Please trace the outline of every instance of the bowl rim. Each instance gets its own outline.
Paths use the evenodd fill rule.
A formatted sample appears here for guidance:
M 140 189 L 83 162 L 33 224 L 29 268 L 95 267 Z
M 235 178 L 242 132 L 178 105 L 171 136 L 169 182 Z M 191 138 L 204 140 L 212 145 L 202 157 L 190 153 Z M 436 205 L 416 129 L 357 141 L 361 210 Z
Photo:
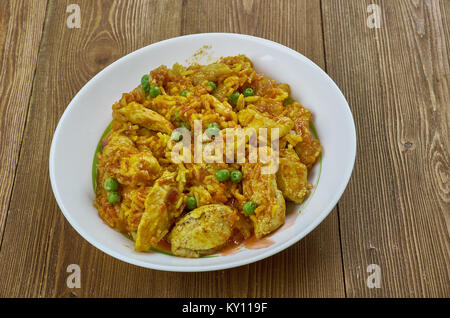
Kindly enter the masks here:
M 356 141 L 356 132 L 354 119 L 347 100 L 337 85 L 329 75 L 316 64 L 302 54 L 288 47 L 276 42 L 256 36 L 235 33 L 217 32 L 212 33 L 201 33 L 185 35 L 171 38 L 150 44 L 127 54 L 107 66 L 90 79 L 76 94 L 72 99 L 64 111 L 54 132 L 50 149 L 49 160 L 49 173 L 51 185 L 55 198 L 60 209 L 66 219 L 76 231 L 80 235 L 92 245 L 101 251 L 119 260 L 141 267 L 157 270 L 176 272 L 202 272 L 228 269 L 253 263 L 276 254 L 298 242 L 318 226 L 330 213 L 336 205 L 346 188 L 351 177 L 355 163 L 357 142 Z M 337 91 L 340 96 L 345 102 L 347 107 L 343 108 L 351 123 L 351 139 L 349 143 L 351 150 L 350 156 L 352 159 L 351 164 L 342 179 L 343 180 L 342 187 L 335 192 L 333 198 L 327 206 L 304 230 L 291 237 L 290 239 L 276 247 L 270 248 L 260 254 L 241 260 L 231 262 L 226 264 L 185 266 L 171 265 L 160 265 L 134 259 L 119 253 L 99 243 L 79 226 L 67 211 L 56 186 L 56 179 L 54 165 L 55 149 L 55 145 L 60 137 L 60 131 L 66 118 L 76 104 L 79 97 L 87 88 L 95 83 L 97 78 L 100 78 L 107 69 L 120 61 L 138 54 L 151 46 L 155 47 L 164 45 L 182 38 L 206 38 L 211 36 L 216 37 L 238 38 L 243 39 L 251 39 L 264 45 L 279 49 L 290 55 L 294 55 L 308 63 L 328 79 L 330 83 Z

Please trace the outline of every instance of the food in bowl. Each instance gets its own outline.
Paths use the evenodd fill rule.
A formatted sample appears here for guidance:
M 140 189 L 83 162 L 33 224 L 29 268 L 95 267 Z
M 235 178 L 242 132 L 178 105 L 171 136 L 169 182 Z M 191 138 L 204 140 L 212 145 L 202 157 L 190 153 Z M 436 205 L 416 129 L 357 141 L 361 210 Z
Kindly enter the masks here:
M 113 105 L 113 121 L 100 142 L 94 164 L 96 197 L 94 204 L 104 222 L 133 239 L 135 251 L 146 252 L 152 249 L 169 249 L 173 255 L 185 257 L 200 257 L 216 253 L 230 245 L 236 245 L 252 236 L 259 239 L 272 233 L 285 223 L 286 200 L 299 204 L 303 202 L 312 188 L 307 179 L 308 173 L 320 156 L 321 146 L 310 130 L 312 113 L 290 97 L 290 85 L 277 83 L 261 73 L 256 72 L 250 59 L 243 55 L 221 58 L 217 62 L 206 65 L 193 64 L 186 67 L 176 63 L 171 69 L 161 66 L 142 77 L 141 84 Z

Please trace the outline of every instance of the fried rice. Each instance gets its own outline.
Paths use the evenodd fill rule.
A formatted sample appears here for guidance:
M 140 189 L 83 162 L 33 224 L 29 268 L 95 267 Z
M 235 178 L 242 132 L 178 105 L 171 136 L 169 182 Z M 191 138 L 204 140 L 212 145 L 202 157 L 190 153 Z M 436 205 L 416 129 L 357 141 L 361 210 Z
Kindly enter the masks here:
M 276 82 L 255 70 L 250 59 L 243 55 L 225 57 L 212 64 L 183 66 L 177 63 L 171 68 L 160 66 L 142 78 L 142 83 L 131 92 L 123 94 L 121 99 L 112 106 L 113 119 L 111 129 L 101 141 L 101 149 L 97 153 L 97 182 L 95 206 L 104 222 L 119 232 L 125 233 L 135 241 L 135 249 L 143 253 L 166 242 L 174 255 L 186 257 L 198 257 L 218 252 L 231 242 L 236 243 L 253 236 L 261 238 L 275 231 L 285 222 L 285 200 L 301 204 L 309 194 L 312 186 L 307 181 L 307 174 L 320 157 L 321 147 L 319 140 L 313 137 L 310 127 L 312 113 L 292 98 L 289 85 Z M 212 125 L 220 128 L 220 135 L 201 137 L 204 144 L 216 138 L 225 138 L 228 128 L 278 128 L 277 150 L 270 141 L 265 147 L 280 158 L 277 172 L 267 174 L 261 173 L 264 162 L 194 162 L 173 162 L 173 149 L 180 141 L 174 138 L 174 131 L 183 126 L 189 133 L 200 120 L 202 132 Z M 242 177 L 238 180 L 220 180 L 217 173 L 224 170 L 231 172 L 236 171 L 235 176 Z M 109 189 L 103 185 L 112 180 L 117 183 L 117 189 Z M 245 157 L 249 156 L 249 141 L 247 137 Z M 194 158 L 195 143 L 187 157 Z M 223 159 L 229 158 L 226 151 Z

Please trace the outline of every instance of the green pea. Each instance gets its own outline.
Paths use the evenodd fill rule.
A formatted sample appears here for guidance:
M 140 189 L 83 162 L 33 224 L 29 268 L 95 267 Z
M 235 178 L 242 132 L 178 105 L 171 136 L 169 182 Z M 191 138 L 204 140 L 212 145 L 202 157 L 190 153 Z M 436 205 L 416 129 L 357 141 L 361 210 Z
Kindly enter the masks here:
M 185 89 L 186 90 L 182 90 L 180 94 L 180 96 L 187 97 L 187 95 L 191 92 L 189 90 Z
M 216 177 L 219 182 L 223 182 L 229 179 L 230 177 L 230 172 L 226 169 L 221 169 L 216 172 Z
M 232 182 L 237 183 L 241 181 L 243 175 L 242 175 L 241 171 L 237 170 L 235 170 L 230 173 L 230 178 Z
M 211 138 L 216 136 L 220 134 L 220 129 L 218 128 L 207 128 L 205 132 L 208 137 Z
M 109 178 L 105 181 L 104 185 L 104 189 L 109 192 L 114 192 L 118 190 L 119 185 L 115 178 Z
M 284 106 L 287 106 L 295 102 L 295 100 L 291 97 L 290 96 L 284 100 L 283 103 Z
M 190 124 L 184 121 L 181 121 L 183 122 L 179 125 L 182 127 L 188 129 L 186 130 L 191 130 L 191 126 L 189 125 Z
M 142 76 L 141 81 L 141 85 L 146 93 L 149 93 L 150 87 L 149 80 L 149 76 L 150 75 L 146 74 Z
M 159 87 L 158 86 L 154 86 L 150 88 L 149 93 L 152 98 L 153 98 L 157 97 L 160 93 L 161 91 Z
M 192 210 L 196 208 L 197 206 L 197 202 L 195 198 L 196 197 L 191 196 L 186 199 L 186 205 L 188 210 Z
M 206 129 L 211 128 L 219 128 L 220 130 L 220 126 L 219 124 L 215 122 L 213 122 L 209 123 L 206 127 Z
M 216 84 L 214 82 L 210 81 L 209 80 L 208 84 L 214 91 L 216 88 Z
M 237 92 L 235 92 L 230 96 L 230 100 L 233 105 L 236 105 L 238 100 L 240 96 L 240 93 L 236 91 Z
M 180 110 L 177 110 L 174 114 L 173 116 L 173 120 L 176 121 L 181 121 L 181 120 L 180 116 L 179 118 Z
M 257 206 L 256 203 L 255 203 L 251 201 L 247 201 L 243 206 L 243 211 L 248 215 L 254 214 L 254 210 L 255 210 Z
M 218 123 L 214 122 L 208 124 L 205 131 L 206 135 L 210 138 L 214 136 L 217 136 L 220 132 L 220 127 Z
M 253 89 L 251 88 L 247 88 L 243 91 L 243 95 L 246 97 L 253 96 L 254 94 Z
M 108 202 L 113 205 L 117 204 L 118 203 L 119 203 L 121 198 L 119 193 L 117 192 L 109 192 L 108 195 Z
M 181 140 L 182 140 L 183 136 L 180 132 L 176 131 L 173 131 L 172 136 L 171 134 L 171 138 L 173 141 L 177 141 L 177 142 Z

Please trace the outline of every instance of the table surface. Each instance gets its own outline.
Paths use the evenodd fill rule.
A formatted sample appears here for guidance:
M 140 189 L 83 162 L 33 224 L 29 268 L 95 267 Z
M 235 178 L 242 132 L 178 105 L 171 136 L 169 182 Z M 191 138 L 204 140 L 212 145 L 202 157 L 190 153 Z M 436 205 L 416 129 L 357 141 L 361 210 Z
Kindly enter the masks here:
M 449 141 L 450 79 L 449 61 L 450 35 L 450 0 L 424 0 L 321 0 L 226 0 L 100 1 L 85 0 L 67 1 L 48 0 L 26 1 L 0 1 L 0 162 L 0 271 L 1 275 L 0 296 L 43 297 L 137 296 L 162 297 L 450 297 L 449 261 L 450 193 Z M 203 273 L 173 273 L 145 269 L 119 261 L 96 249 L 76 233 L 60 212 L 52 193 L 48 171 L 49 147 L 58 121 L 70 101 L 82 86 L 98 72 L 119 58 L 139 48 L 167 38 L 202 32 L 231 32 L 255 35 L 281 43 L 301 53 L 316 63 L 332 77 L 347 98 L 355 120 L 358 140 L 357 157 L 352 177 L 344 194 L 331 214 L 311 233 L 297 244 L 276 255 L 256 263 L 228 270 Z M 81 271 L 81 288 L 67 288 L 68 264 L 79 264 Z M 381 288 L 367 288 L 369 264 L 379 264 L 381 272 Z M 71 13 L 69 3 L 76 3 L 80 6 L 81 28 L 69 28 L 66 22 Z M 381 14 L 379 28 L 369 28 L 367 24 L 371 3 L 377 4 Z

